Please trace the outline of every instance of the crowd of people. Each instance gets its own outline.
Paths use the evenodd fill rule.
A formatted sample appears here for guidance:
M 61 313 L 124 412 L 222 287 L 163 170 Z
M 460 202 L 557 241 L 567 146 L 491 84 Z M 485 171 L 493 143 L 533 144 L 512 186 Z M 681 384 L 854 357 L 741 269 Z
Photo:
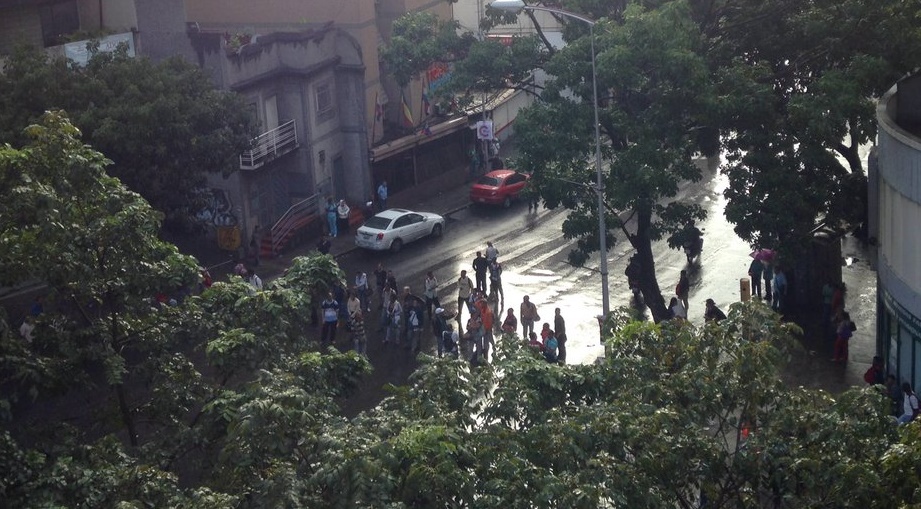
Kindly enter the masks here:
M 422 350 L 430 333 L 438 356 L 460 356 L 462 342 L 466 342 L 473 364 L 488 362 L 490 350 L 496 347 L 496 333 L 517 333 L 520 322 L 522 339 L 536 336 L 535 327 L 541 319 L 536 306 L 528 296 L 524 296 L 517 315 L 514 308 L 508 308 L 503 320 L 501 315 L 505 297 L 502 285 L 503 266 L 499 261 L 499 251 L 492 242 L 487 242 L 485 250 L 476 252 L 471 264 L 473 279 L 462 269 L 456 283 L 456 311 L 449 311 L 439 295 L 440 282 L 432 271 L 427 272 L 420 296 L 409 285 L 400 287 L 393 272 L 379 263 L 370 275 L 358 270 L 347 288 L 341 283 L 335 284 L 318 306 L 322 319 L 320 342 L 323 347 L 335 344 L 337 329 L 346 329 L 357 352 L 366 355 L 369 336 L 376 336 L 382 346 L 406 349 L 415 354 Z M 566 362 L 566 340 L 565 321 L 558 307 L 553 320 L 553 329 L 548 321 L 540 331 L 539 352 L 550 362 Z M 430 332 L 426 332 L 426 321 Z

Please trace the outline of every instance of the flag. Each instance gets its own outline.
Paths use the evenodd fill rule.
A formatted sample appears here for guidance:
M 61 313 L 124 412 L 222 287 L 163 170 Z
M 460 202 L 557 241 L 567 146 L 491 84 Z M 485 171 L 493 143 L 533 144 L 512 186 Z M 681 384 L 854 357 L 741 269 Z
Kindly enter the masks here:
M 378 91 L 375 95 L 374 117 L 372 122 L 371 137 L 371 144 L 378 142 L 383 136 L 383 108 L 382 99 Z
M 423 113 L 426 117 L 431 114 L 431 104 L 427 92 L 423 89 L 422 96 L 422 106 Z
M 410 108 L 405 99 L 405 95 L 401 94 L 401 122 L 404 128 L 413 128 L 415 124 Z
M 383 117 L 383 108 L 380 99 L 379 94 L 375 94 L 375 111 L 374 120 L 375 124 L 382 121 Z

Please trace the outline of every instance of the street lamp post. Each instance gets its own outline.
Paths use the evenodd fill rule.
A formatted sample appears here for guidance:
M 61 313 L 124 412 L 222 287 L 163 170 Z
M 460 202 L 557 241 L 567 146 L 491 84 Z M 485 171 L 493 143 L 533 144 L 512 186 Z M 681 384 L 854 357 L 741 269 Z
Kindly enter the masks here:
M 517 13 L 523 10 L 544 11 L 581 21 L 588 24 L 590 28 L 592 74 L 594 117 L 595 139 L 596 192 L 598 203 L 599 239 L 600 247 L 600 268 L 602 291 L 602 302 L 603 316 L 607 317 L 610 311 L 608 279 L 605 209 L 604 204 L 604 190 L 602 174 L 600 130 L 597 82 L 594 28 L 596 21 L 578 14 L 563 10 L 549 7 L 527 5 L 521 0 L 496 0 L 487 6 L 495 9 Z

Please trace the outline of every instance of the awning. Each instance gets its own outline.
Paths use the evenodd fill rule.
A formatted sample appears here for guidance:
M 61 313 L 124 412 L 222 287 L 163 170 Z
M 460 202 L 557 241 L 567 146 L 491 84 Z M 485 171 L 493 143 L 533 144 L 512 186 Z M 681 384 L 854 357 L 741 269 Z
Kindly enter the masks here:
M 422 145 L 453 133 L 469 126 L 467 117 L 458 117 L 451 120 L 430 126 L 426 132 L 420 132 L 397 139 L 371 149 L 371 162 L 376 162 L 387 158 L 402 152 L 410 148 Z

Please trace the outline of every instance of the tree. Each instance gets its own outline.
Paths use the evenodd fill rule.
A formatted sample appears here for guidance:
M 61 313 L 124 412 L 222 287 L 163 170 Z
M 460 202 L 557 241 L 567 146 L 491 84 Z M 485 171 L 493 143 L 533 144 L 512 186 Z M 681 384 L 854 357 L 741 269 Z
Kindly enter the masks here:
M 145 58 L 132 58 L 123 52 L 96 54 L 85 68 L 46 55 L 33 48 L 20 48 L 6 63 L 0 78 L 0 90 L 9 91 L 0 97 L 0 119 L 4 120 L 0 141 L 15 143 L 23 141 L 19 133 L 49 109 L 65 109 L 90 143 L 113 161 L 107 171 L 144 197 L 170 220 L 181 220 L 188 215 L 192 194 L 209 173 L 233 173 L 239 154 L 248 148 L 255 134 L 254 120 L 240 97 L 233 93 L 217 90 L 202 71 L 178 57 L 156 64 Z
M 735 99 L 725 102 L 723 136 L 729 159 L 724 171 L 729 175 L 727 218 L 736 225 L 736 232 L 753 245 L 786 248 L 786 252 L 797 253 L 811 238 L 810 232 L 821 222 L 832 227 L 858 224 L 866 220 L 866 176 L 857 148 L 873 142 L 876 132 L 875 101 L 890 86 L 921 63 L 916 19 L 921 11 L 916 3 L 892 1 L 876 2 L 860 1 L 807 3 L 778 0 L 771 2 L 719 2 L 697 12 L 703 31 L 709 39 L 707 54 L 713 68 L 723 70 L 742 62 L 736 71 L 717 74 L 722 92 Z
M 636 250 L 641 271 L 639 281 L 645 300 L 657 322 L 669 315 L 657 281 L 651 243 L 664 237 L 678 235 L 689 221 L 704 218 L 703 208 L 674 199 L 682 182 L 699 180 L 702 174 L 693 157 L 702 150 L 700 132 L 709 127 L 707 115 L 715 97 L 706 62 L 700 54 L 700 36 L 684 3 L 670 3 L 659 9 L 646 11 L 634 6 L 619 14 L 620 22 L 600 21 L 595 27 L 600 118 L 603 147 L 605 213 L 607 225 L 620 231 Z M 595 192 L 574 183 L 595 181 L 594 157 L 593 98 L 589 41 L 584 35 L 552 55 L 545 68 L 554 77 L 536 105 L 521 113 L 516 124 L 521 155 L 517 163 L 520 169 L 535 171 L 533 179 L 548 207 L 564 206 L 571 211 L 563 227 L 566 237 L 580 239 L 570 258 L 574 264 L 584 264 L 589 253 L 599 248 Z

